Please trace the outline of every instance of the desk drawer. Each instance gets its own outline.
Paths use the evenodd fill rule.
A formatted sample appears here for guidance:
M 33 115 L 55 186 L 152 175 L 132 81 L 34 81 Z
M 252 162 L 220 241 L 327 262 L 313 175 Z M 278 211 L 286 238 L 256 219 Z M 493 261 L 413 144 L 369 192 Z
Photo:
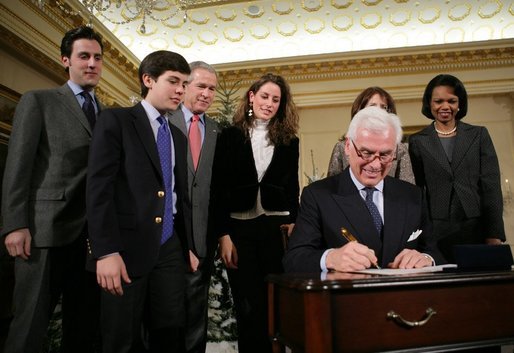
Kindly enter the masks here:
M 486 286 L 458 284 L 435 287 L 431 286 L 420 286 L 400 288 L 386 288 L 379 290 L 360 289 L 347 292 L 334 293 L 332 300 L 332 313 L 334 352 L 369 352 L 461 343 L 466 342 L 514 337 L 514 283 L 497 283 Z M 408 321 L 421 321 L 425 316 L 427 308 L 431 308 L 436 312 L 424 326 L 409 328 L 387 318 L 387 313 L 393 310 Z

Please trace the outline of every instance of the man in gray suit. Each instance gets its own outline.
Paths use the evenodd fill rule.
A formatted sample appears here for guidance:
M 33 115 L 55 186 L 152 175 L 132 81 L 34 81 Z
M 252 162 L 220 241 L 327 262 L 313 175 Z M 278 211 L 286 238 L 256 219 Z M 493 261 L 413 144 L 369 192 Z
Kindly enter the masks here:
M 203 62 L 198 61 L 190 63 L 191 73 L 183 102 L 178 110 L 172 113 L 171 123 L 179 128 L 188 138 L 188 189 L 192 206 L 192 226 L 193 250 L 189 250 L 190 264 L 190 270 L 187 274 L 186 297 L 186 349 L 188 353 L 205 352 L 206 347 L 207 325 L 208 294 L 214 262 L 215 243 L 211 243 L 207 234 L 211 173 L 215 147 L 219 129 L 215 121 L 207 117 L 205 113 L 211 105 L 214 99 L 217 83 L 216 71 L 209 65 Z M 198 137 L 198 146 L 195 146 L 195 141 Z
M 41 351 L 45 339 L 49 321 L 59 298 L 62 293 L 63 335 L 61 352 L 93 352 L 97 328 L 99 290 L 94 275 L 85 271 L 85 263 L 87 251 L 86 240 L 87 235 L 85 193 L 88 153 L 93 127 L 100 105 L 93 91 L 101 76 L 103 47 L 101 37 L 90 28 L 85 26 L 73 29 L 66 33 L 61 44 L 61 60 L 69 76 L 69 81 L 59 88 L 27 92 L 20 100 L 15 113 L 4 175 L 2 204 L 3 224 L 2 234 L 9 254 L 15 258 L 14 318 L 11 324 L 5 348 L 6 353 L 37 353 Z

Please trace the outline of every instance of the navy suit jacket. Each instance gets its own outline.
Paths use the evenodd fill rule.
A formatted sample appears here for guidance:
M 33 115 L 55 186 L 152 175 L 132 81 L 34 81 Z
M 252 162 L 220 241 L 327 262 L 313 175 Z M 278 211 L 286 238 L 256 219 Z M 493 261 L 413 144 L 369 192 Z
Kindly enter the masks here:
M 286 272 L 320 272 L 320 260 L 325 250 L 343 246 L 347 242 L 340 232 L 343 227 L 349 231 L 363 244 L 374 250 L 380 265 L 385 268 L 405 248 L 414 249 L 432 256 L 438 265 L 444 261 L 436 246 L 421 189 L 407 182 L 387 176 L 384 180 L 384 216 L 383 241 L 378 235 L 366 205 L 350 176 L 348 167 L 341 174 L 318 181 L 304 188 L 299 211 L 294 230 L 289 240 L 288 249 L 284 258 L 284 265 Z M 411 234 L 418 230 L 422 230 L 421 236 L 412 241 L 408 241 Z
M 152 269 L 158 260 L 162 230 L 162 222 L 156 222 L 156 217 L 163 217 L 165 199 L 159 191 L 165 191 L 156 142 L 149 120 L 143 107 L 140 103 L 133 107 L 104 110 L 97 120 L 90 150 L 87 185 L 87 212 L 91 252 L 94 259 L 116 252 L 121 253 L 130 277 L 144 275 Z M 185 256 L 191 243 L 187 236 L 186 228 L 190 223 L 190 205 L 187 195 L 187 171 L 186 154 L 187 142 L 185 136 L 173 125 L 169 124 L 175 149 L 175 161 L 174 170 L 177 214 L 174 219 L 175 229 L 182 241 Z M 90 269 L 95 269 L 90 263 Z

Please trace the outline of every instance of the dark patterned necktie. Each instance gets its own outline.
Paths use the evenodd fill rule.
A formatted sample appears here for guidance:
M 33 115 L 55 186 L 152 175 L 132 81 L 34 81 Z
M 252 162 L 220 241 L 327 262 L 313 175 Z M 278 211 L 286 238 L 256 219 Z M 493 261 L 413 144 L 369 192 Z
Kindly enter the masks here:
M 82 91 L 80 94 L 85 100 L 82 106 L 82 109 L 88 120 L 92 129 L 95 129 L 94 128 L 96 121 L 96 114 L 93 100 L 90 94 L 86 91 Z
M 172 179 L 173 175 L 172 170 L 173 170 L 171 154 L 171 139 L 167 120 L 161 116 L 157 119 L 161 125 L 158 130 L 157 139 L 157 145 L 165 188 L 165 206 L 161 242 L 162 245 L 173 235 L 173 200 Z
M 363 189 L 366 191 L 366 197 L 365 202 L 368 209 L 373 219 L 373 222 L 380 236 L 382 229 L 383 225 L 381 216 L 379 211 L 377 207 L 373 201 L 373 194 L 376 189 L 371 187 L 367 187 Z

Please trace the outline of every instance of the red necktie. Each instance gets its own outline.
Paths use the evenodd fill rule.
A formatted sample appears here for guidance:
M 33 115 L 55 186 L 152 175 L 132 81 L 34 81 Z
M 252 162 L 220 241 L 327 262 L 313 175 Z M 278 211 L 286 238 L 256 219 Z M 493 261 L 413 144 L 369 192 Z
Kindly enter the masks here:
M 191 154 L 193 162 L 194 168 L 196 170 L 198 165 L 201 148 L 201 134 L 199 124 L 200 117 L 196 114 L 192 116 L 189 132 L 189 142 Z

